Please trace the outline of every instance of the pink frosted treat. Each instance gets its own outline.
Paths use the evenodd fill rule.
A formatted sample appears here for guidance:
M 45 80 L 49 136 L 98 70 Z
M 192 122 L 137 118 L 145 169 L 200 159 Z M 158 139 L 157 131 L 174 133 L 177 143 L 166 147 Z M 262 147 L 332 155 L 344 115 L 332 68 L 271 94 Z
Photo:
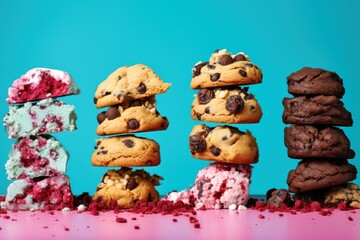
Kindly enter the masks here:
M 42 209 L 51 210 L 61 210 L 64 208 L 73 208 L 73 197 L 70 186 L 69 179 L 66 175 L 62 175 L 60 176 L 45 178 L 41 177 L 37 178 L 26 178 L 15 181 L 8 186 L 7 193 L 5 201 L 5 209 L 12 210 L 38 210 Z
M 198 172 L 194 185 L 190 190 L 196 199 L 196 208 L 204 207 L 208 209 L 214 209 L 229 208 L 230 205 L 234 205 L 238 206 L 245 205 L 249 196 L 249 187 L 252 167 L 248 165 L 230 164 L 222 163 L 213 163 Z
M 16 103 L 22 103 L 35 100 L 44 99 L 48 97 L 57 97 L 72 94 L 78 94 L 79 90 L 68 73 L 58 70 L 43 68 L 35 68 L 30 70 L 18 79 L 13 82 L 12 87 L 8 91 L 8 97 L 6 101 L 11 104 Z
M 27 177 L 31 177 L 31 178 L 43 176 L 56 176 L 65 174 L 67 161 L 69 156 L 67 152 L 59 142 L 53 137 L 49 135 L 41 135 L 37 136 L 25 137 L 17 140 L 15 144 L 13 144 L 12 149 L 9 154 L 9 158 L 5 165 L 6 171 L 9 179 L 21 179 Z
M 72 105 L 65 104 L 59 101 L 55 101 L 51 98 L 48 98 L 35 103 L 26 102 L 23 106 L 17 105 L 12 105 L 9 107 L 9 111 L 4 118 L 4 125 L 8 134 L 9 138 L 17 138 L 50 133 L 55 132 L 59 132 L 68 130 L 72 131 L 76 129 L 76 120 L 75 107 Z

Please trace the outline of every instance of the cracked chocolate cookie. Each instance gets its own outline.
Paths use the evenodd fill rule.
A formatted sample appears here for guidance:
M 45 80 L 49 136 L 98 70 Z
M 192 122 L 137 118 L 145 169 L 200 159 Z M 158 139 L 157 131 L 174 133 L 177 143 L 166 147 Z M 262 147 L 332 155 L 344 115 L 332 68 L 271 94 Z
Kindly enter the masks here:
M 292 98 L 284 98 L 283 101 L 284 110 L 282 118 L 284 123 L 295 124 L 327 125 L 350 126 L 353 124 L 351 113 L 346 110 L 344 106 L 343 102 L 334 96 L 329 96 L 319 95 L 321 96 L 309 97 L 304 96 Z
M 226 123 L 255 123 L 259 122 L 262 116 L 262 111 L 254 95 L 248 93 L 248 87 L 243 88 L 236 87 L 232 88 L 213 88 L 201 89 L 195 96 L 195 98 L 192 104 L 191 115 L 192 119 L 211 122 Z
M 118 170 L 108 170 L 104 175 L 100 184 L 99 184 L 93 197 L 94 201 L 101 201 L 105 204 L 111 205 L 115 203 L 121 208 L 131 208 L 139 200 L 150 202 L 155 202 L 159 201 L 159 194 L 154 186 L 158 186 L 163 178 L 155 174 L 151 176 L 150 174 L 143 170 L 136 170 L 134 171 L 130 168 L 122 168 Z
M 360 208 L 360 191 L 359 186 L 353 183 L 347 183 L 347 184 L 331 188 L 325 192 L 325 204 L 328 205 L 336 206 L 340 203 L 345 203 L 349 206 L 355 208 Z
M 349 140 L 341 129 L 332 127 L 317 127 L 309 125 L 292 125 L 289 127 L 285 128 L 285 144 L 288 149 L 288 156 L 292 158 L 344 158 L 342 159 L 354 158 L 355 153 L 350 147 L 350 142 Z
M 259 154 L 256 140 L 249 131 L 243 132 L 234 127 L 228 126 L 218 126 L 214 128 L 210 128 L 203 124 L 193 126 L 189 139 L 189 145 L 192 156 L 199 159 L 206 160 L 213 160 L 217 162 L 245 164 L 257 163 Z
M 303 192 L 335 186 L 338 185 L 344 184 L 355 179 L 356 178 L 357 170 L 353 165 L 349 164 L 347 160 L 339 160 L 311 159 L 306 160 L 302 160 L 298 165 L 295 170 L 291 170 L 288 175 L 287 182 L 290 192 Z
M 122 133 L 135 132 L 151 131 L 158 130 L 163 130 L 167 128 L 169 123 L 166 117 L 160 116 L 155 107 L 156 103 L 155 96 L 145 98 L 132 100 L 133 101 L 125 102 L 120 105 L 116 105 L 109 108 L 105 111 L 98 114 L 97 119 L 99 124 L 96 131 L 97 135 L 105 135 Z
M 242 52 L 235 55 L 233 55 L 225 49 L 221 50 L 216 50 L 211 56 L 208 62 L 200 62 L 195 65 L 192 71 L 193 77 L 190 85 L 192 89 L 206 88 L 210 88 L 228 86 L 251 84 L 262 83 L 262 73 L 259 67 L 252 63 L 250 61 L 249 57 Z
M 99 84 L 95 93 L 94 103 L 95 103 L 97 108 L 115 105 L 129 100 L 142 98 L 166 92 L 171 84 L 163 82 L 158 75 L 155 74 L 151 68 L 142 64 L 138 64 L 133 66 L 125 66 L 118 69 L 109 75 L 106 80 Z
M 96 141 L 97 145 L 91 159 L 93 166 L 118 166 L 124 167 L 147 166 L 155 166 L 159 165 L 160 161 L 159 145 L 155 141 L 148 139 L 144 138 L 136 137 L 132 135 L 123 135 L 109 138 L 97 139 Z
M 329 71 L 317 68 L 304 67 L 298 71 L 293 73 L 287 77 L 288 91 L 292 94 L 296 96 L 301 95 L 326 95 L 328 96 L 333 95 L 340 98 L 344 95 L 345 91 L 343 84 L 343 80 L 334 72 Z

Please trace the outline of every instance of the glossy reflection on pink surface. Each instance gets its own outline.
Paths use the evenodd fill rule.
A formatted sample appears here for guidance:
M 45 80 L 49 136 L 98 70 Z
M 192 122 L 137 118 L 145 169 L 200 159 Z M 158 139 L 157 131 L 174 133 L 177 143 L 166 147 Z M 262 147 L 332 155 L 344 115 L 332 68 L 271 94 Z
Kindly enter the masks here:
M 112 212 L 101 213 L 97 217 L 86 212 L 82 213 L 70 212 L 55 212 L 51 214 L 47 212 L 10 212 L 0 215 L 0 239 L 103 239 L 223 239 L 300 239 L 304 240 L 313 239 L 360 239 L 360 210 L 352 211 L 344 211 L 334 210 L 330 216 L 322 216 L 317 212 L 292 214 L 284 212 L 282 217 L 280 213 L 261 212 L 254 210 L 237 211 L 221 210 L 210 210 L 206 211 L 198 211 L 195 217 L 199 220 L 200 228 L 195 228 L 193 223 L 190 223 L 189 217 L 168 215 L 143 215 L 128 213 L 122 213 L 116 214 Z M 125 218 L 127 222 L 122 224 L 116 221 L 117 217 Z

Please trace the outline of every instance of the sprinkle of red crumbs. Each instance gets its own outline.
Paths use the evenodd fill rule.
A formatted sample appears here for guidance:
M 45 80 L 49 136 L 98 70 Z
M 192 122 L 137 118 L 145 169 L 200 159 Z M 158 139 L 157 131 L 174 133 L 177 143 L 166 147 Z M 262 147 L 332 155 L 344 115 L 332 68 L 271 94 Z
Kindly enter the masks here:
M 65 232 L 66 231 L 70 231 L 70 230 L 68 227 L 64 227 Z
M 195 223 L 194 226 L 194 228 L 198 228 L 196 229 L 200 228 L 200 224 L 199 223 Z
M 127 219 L 126 218 L 118 217 L 114 220 L 118 223 L 127 223 Z
M 264 215 L 260 214 L 258 216 L 259 219 L 264 219 L 266 217 Z
M 175 218 L 173 218 L 172 220 L 173 222 L 177 222 L 179 221 Z
M 353 219 L 350 215 L 348 218 L 349 221 L 353 221 Z
M 139 230 L 140 228 L 140 226 L 139 225 L 135 225 L 134 228 L 134 229 Z

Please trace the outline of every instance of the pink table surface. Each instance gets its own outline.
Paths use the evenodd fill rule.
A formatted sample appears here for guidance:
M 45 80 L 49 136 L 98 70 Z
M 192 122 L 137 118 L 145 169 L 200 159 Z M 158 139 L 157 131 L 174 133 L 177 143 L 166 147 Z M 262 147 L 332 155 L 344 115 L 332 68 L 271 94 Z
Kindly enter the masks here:
M 249 209 L 244 211 L 214 210 L 198 211 L 196 217 L 200 224 L 200 228 L 195 228 L 187 216 L 159 215 L 143 215 L 128 213 L 101 212 L 97 217 L 88 212 L 78 213 L 74 211 L 70 212 L 54 212 L 52 216 L 49 212 L 10 212 L 0 215 L 0 239 L 103 239 L 204 239 L 293 239 L 300 239 L 304 240 L 315 239 L 342 239 L 347 240 L 360 239 L 360 210 L 352 211 L 344 211 L 334 210 L 330 216 L 323 216 L 316 212 L 291 214 L 286 212 L 282 217 L 279 213 L 261 212 Z M 127 223 L 116 223 L 116 217 L 127 218 Z M 258 217 L 263 214 L 264 218 Z M 135 229 L 136 225 L 140 229 Z M 176 223 L 173 219 L 177 219 Z

